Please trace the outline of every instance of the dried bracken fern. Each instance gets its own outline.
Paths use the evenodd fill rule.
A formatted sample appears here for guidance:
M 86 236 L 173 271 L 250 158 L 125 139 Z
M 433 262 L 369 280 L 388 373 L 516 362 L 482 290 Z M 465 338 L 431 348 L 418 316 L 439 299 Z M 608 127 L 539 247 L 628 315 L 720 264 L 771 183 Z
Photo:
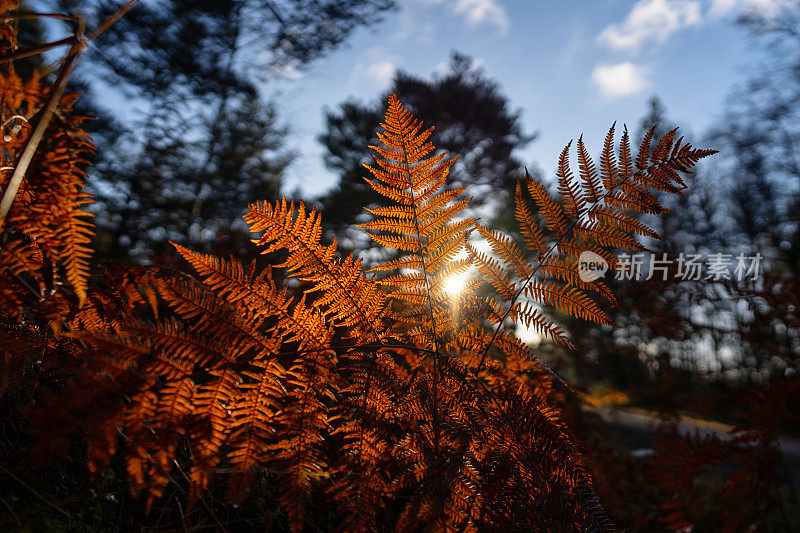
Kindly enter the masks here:
M 95 150 L 88 136 L 80 127 L 85 117 L 70 115 L 70 109 L 75 100 L 75 95 L 61 100 L 60 106 L 62 118 L 54 123 L 35 155 L 3 227 L 7 240 L 4 244 L 5 250 L 36 246 L 54 266 L 55 283 L 61 278 L 68 282 L 80 300 L 85 299 L 92 251 L 90 246 L 94 233 L 91 215 L 82 208 L 93 200 L 84 190 L 85 167 L 89 163 L 83 158 Z M 0 82 L 16 89 L 5 91 L 4 105 L 11 109 L 13 115 L 5 121 L 10 122 L 4 132 L 7 140 L 3 141 L 0 178 L 0 187 L 5 190 L 9 176 L 16 165 L 19 150 L 30 131 L 28 121 L 33 120 L 47 94 L 48 87 L 42 85 L 36 75 L 23 82 L 11 68 L 4 73 Z M 25 268 L 27 274 L 36 278 L 41 263 L 39 268 Z
M 176 247 L 196 275 L 160 270 L 132 270 L 88 292 L 84 306 L 75 314 L 69 337 L 86 345 L 79 374 L 68 386 L 71 403 L 54 403 L 41 420 L 82 421 L 89 444 L 89 466 L 95 474 L 103 470 L 117 452 L 124 457 L 133 493 L 144 497 L 148 507 L 164 495 L 176 464 L 183 464 L 191 502 L 198 502 L 217 479 L 226 485 L 231 499 L 239 499 L 261 472 L 274 484 L 292 530 L 301 531 L 310 499 L 329 498 L 341 531 L 384 530 L 388 525 L 400 531 L 610 529 L 583 461 L 559 415 L 554 377 L 507 325 L 510 318 L 570 347 L 573 341 L 545 313 L 546 308 L 604 324 L 611 323 L 602 306 L 616 304 L 611 290 L 600 280 L 586 283 L 578 274 L 577 257 L 587 249 L 613 262 L 612 249 L 641 250 L 633 235 L 656 236 L 635 214 L 662 210 L 653 191 L 679 191 L 681 175 L 712 151 L 695 150 L 669 133 L 650 153 L 650 134 L 633 161 L 627 131 L 614 151 L 613 127 L 606 140 L 598 172 L 579 140 L 579 176 L 572 176 L 566 148 L 559 161 L 557 198 L 530 176 L 518 185 L 515 210 L 527 251 L 510 238 L 459 215 L 470 200 L 460 200 L 463 189 L 447 191 L 445 184 L 453 158 L 437 152 L 426 129 L 392 95 L 368 182 L 389 204 L 369 211 L 374 217 L 361 226 L 378 242 L 400 254 L 365 274 L 359 260 L 321 242 L 320 214 L 301 203 L 253 203 L 245 217 L 261 251 L 276 261 L 266 270 Z M 7 259 L 8 269 L 26 268 L 34 253 L 19 245 Z M 445 289 L 454 275 L 468 279 L 456 294 Z
M 7 377 L 0 388 L 0 393 L 18 391 L 24 384 L 23 376 L 32 368 L 51 370 L 73 357 L 77 347 L 59 336 L 87 296 L 94 227 L 91 214 L 83 208 L 93 200 L 84 190 L 86 158 L 94 149 L 89 136 L 81 129 L 85 118 L 71 112 L 78 95 L 66 95 L 58 99 L 53 119 L 48 122 L 31 160 L 22 160 L 37 127 L 42 124 L 43 110 L 53 98 L 54 88 L 42 81 L 35 70 L 27 79 L 20 76 L 11 61 L 3 61 L 0 69 L 0 195 L 14 201 L 0 219 L 0 318 L 4 337 L 15 340 L 0 347 L 0 372 Z M 14 15 L 18 2 L 6 2 L 1 5 L 0 57 L 7 57 L 15 52 L 17 34 Z M 18 189 L 10 186 L 11 176 L 24 170 Z M 15 341 L 22 339 L 30 343 L 28 351 Z

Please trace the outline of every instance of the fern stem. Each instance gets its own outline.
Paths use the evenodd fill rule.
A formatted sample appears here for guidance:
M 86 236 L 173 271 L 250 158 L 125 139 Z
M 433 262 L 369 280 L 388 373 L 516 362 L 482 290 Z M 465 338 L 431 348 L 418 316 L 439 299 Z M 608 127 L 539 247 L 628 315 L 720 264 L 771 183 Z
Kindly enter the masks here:
M 431 292 L 430 278 L 428 274 L 417 212 L 417 201 L 414 197 L 413 184 L 411 180 L 408 152 L 406 145 L 405 138 L 401 136 L 401 143 L 403 156 L 410 190 L 412 197 L 412 203 L 414 226 L 416 233 L 418 248 L 426 289 L 426 297 L 428 304 L 433 334 L 434 351 L 433 362 L 433 409 L 434 443 L 435 454 L 438 459 L 439 452 L 439 423 L 438 400 L 438 366 L 440 356 L 438 334 Z

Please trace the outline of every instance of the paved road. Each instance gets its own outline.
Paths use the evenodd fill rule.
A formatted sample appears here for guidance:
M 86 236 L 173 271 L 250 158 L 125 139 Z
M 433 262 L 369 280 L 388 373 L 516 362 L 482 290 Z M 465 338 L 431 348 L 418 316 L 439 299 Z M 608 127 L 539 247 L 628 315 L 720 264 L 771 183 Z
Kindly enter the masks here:
M 643 410 L 628 408 L 604 408 L 591 408 L 602 416 L 613 425 L 625 431 L 627 437 L 638 447 L 645 448 L 652 445 L 652 434 L 659 421 L 652 413 Z M 788 438 L 779 438 L 778 443 L 786 470 L 796 489 L 800 490 L 800 441 Z M 731 426 L 721 423 L 690 418 L 682 418 L 679 424 L 680 431 L 693 433 L 697 430 L 701 436 L 713 434 L 722 439 L 730 439 Z

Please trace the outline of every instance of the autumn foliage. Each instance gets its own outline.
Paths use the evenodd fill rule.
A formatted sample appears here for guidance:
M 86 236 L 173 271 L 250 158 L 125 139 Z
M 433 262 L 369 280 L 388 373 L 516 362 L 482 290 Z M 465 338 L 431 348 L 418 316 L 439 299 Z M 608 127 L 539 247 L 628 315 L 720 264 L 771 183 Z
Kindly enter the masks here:
M 600 501 L 584 456 L 562 414 L 562 404 L 572 392 L 514 332 L 518 323 L 571 350 L 576 342 L 550 317 L 553 313 L 612 326 L 608 310 L 619 306 L 612 290 L 604 280 L 584 281 L 577 272 L 580 253 L 590 250 L 615 267 L 615 252 L 645 250 L 636 237 L 659 238 L 638 216 L 662 212 L 661 193 L 680 193 L 693 166 L 715 151 L 694 149 L 673 131 L 656 140 L 651 129 L 634 154 L 627 129 L 608 131 L 598 165 L 593 162 L 581 138 L 577 142 L 577 172 L 570 168 L 570 143 L 559 156 L 556 194 L 530 175 L 518 182 L 513 209 L 520 234 L 508 236 L 460 215 L 469 203 L 466 187 L 447 189 L 446 182 L 454 157 L 431 144 L 433 128 L 426 128 L 392 95 L 366 181 L 385 201 L 361 227 L 378 244 L 398 254 L 367 272 L 358 258 L 322 241 L 321 213 L 299 202 L 253 202 L 245 216 L 256 249 L 270 261 L 268 267 L 198 253 L 176 244 L 185 267 L 114 267 L 96 276 L 90 267 L 93 227 L 85 206 L 93 201 L 84 191 L 86 157 L 94 148 L 71 109 L 75 95 L 63 98 L 0 231 L 0 331 L 3 335 L 0 393 L 9 396 L 31 388 L 35 368 L 58 375 L 57 383 L 26 413 L 39 433 L 35 455 L 42 459 L 66 453 L 71 438 L 79 433 L 87 451 L 88 468 L 95 478 L 121 461 L 131 494 L 143 503 L 145 514 L 163 503 L 170 483 L 185 487 L 187 508 L 205 504 L 206 496 L 223 492 L 230 503 L 241 501 L 254 486 L 271 486 L 290 529 L 301 532 L 309 514 L 325 506 L 341 531 L 504 531 L 605 530 L 613 527 Z M 745 461 L 748 427 L 742 427 L 740 440 L 726 447 L 712 439 L 663 440 L 657 480 L 672 498 L 662 506 L 664 524 L 675 529 L 691 523 L 691 480 L 701 462 Z M 3 134 L 0 189 L 4 190 L 50 89 L 35 76 L 25 81 L 6 65 L 1 70 Z M 741 487 L 756 487 L 747 477 L 762 472 L 754 465 L 741 473 Z M 732 488 L 724 495 L 734 501 L 745 489 Z M 453 277 L 465 280 L 458 290 L 447 289 Z M 779 396 L 763 396 L 765 410 Z
M 48 360 L 43 364 L 49 365 L 61 360 L 62 349 L 68 343 L 59 335 L 71 322 L 87 295 L 94 228 L 91 215 L 83 208 L 93 200 L 85 191 L 86 158 L 95 148 L 81 126 L 85 118 L 70 111 L 78 95 L 72 94 L 61 98 L 58 109 L 32 159 L 11 207 L 0 226 L 0 331 L 3 337 L 3 371 L 0 392 L 15 390 L 29 360 Z M 10 65 L 0 69 L 2 120 L 0 160 L 0 188 L 5 194 L 12 174 L 40 116 L 51 88 L 42 82 L 35 71 L 29 79 L 22 79 Z M 5 30 L 0 35 L 0 53 L 6 52 L 15 34 Z M 61 355 L 50 357 L 39 357 L 53 349 Z
M 3 265 L 22 257 L 5 278 L 2 290 L 20 304 L 4 310 L 20 341 L 19 362 L 35 338 L 48 350 L 65 343 L 80 352 L 64 394 L 71 400 L 51 403 L 39 419 L 72 422 L 46 432 L 43 450 L 81 425 L 88 442 L 90 471 L 101 472 L 116 453 L 124 457 L 132 493 L 145 499 L 148 508 L 161 497 L 178 463 L 184 464 L 190 503 L 198 501 L 214 482 L 226 485 L 231 499 L 241 497 L 259 473 L 273 481 L 293 529 L 302 530 L 304 510 L 311 498 L 326 498 L 337 508 L 343 530 L 380 529 L 389 521 L 399 530 L 502 528 L 547 529 L 558 526 L 600 530 L 610 525 L 593 491 L 591 479 L 559 413 L 553 378 L 506 324 L 519 321 L 564 344 L 572 343 L 542 311 L 542 305 L 602 324 L 611 322 L 602 307 L 615 301 L 604 282 L 582 283 L 577 274 L 577 255 L 588 249 L 612 261 L 611 248 L 640 249 L 632 234 L 654 234 L 631 214 L 661 210 L 653 190 L 677 191 L 684 185 L 679 176 L 712 151 L 695 150 L 670 133 L 655 144 L 648 135 L 634 159 L 626 131 L 616 148 L 613 129 L 608 133 L 598 173 L 582 142 L 578 141 L 579 177 L 572 176 L 566 148 L 559 161 L 559 198 L 529 176 L 517 187 L 516 214 L 526 247 L 459 214 L 469 201 L 455 201 L 464 190 L 444 190 L 452 156 L 436 152 L 421 124 L 393 97 L 389 103 L 369 184 L 388 201 L 363 227 L 383 246 L 401 251 L 401 256 L 364 273 L 358 258 L 338 255 L 336 244 L 321 245 L 320 214 L 300 203 L 254 203 L 245 217 L 261 251 L 276 260 L 265 270 L 175 247 L 195 272 L 191 275 L 155 268 L 123 271 L 87 291 L 88 224 L 84 221 L 81 160 L 68 157 L 90 148 L 85 136 L 56 129 L 28 175 L 3 235 L 20 234 L 4 243 Z M 40 281 L 45 264 L 52 283 L 66 293 L 60 314 L 49 317 L 49 335 L 40 323 L 18 320 L 30 280 Z M 32 116 L 42 91 L 35 79 L 23 85 L 10 70 L 7 76 L 23 95 L 7 100 Z M 445 280 L 466 273 L 469 279 L 456 295 L 443 289 Z M 36 247 L 46 249 L 48 261 L 34 259 Z M 36 301 L 32 308 L 59 306 Z

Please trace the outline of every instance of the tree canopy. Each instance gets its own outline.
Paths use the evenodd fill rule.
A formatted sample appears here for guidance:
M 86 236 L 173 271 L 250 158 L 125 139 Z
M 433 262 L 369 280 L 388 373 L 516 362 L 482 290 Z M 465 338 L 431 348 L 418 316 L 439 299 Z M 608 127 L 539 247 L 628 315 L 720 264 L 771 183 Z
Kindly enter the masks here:
M 470 214 L 492 218 L 497 208 L 509 204 L 515 181 L 523 175 L 523 165 L 516 152 L 536 137 L 524 132 L 520 111 L 513 108 L 497 82 L 492 79 L 468 56 L 454 51 L 447 70 L 427 80 L 400 70 L 396 75 L 387 93 L 397 93 L 426 125 L 435 122 L 440 148 L 460 156 L 450 170 L 449 188 L 454 189 L 466 185 L 471 186 L 468 194 L 473 197 Z M 339 183 L 319 200 L 326 214 L 326 226 L 331 233 L 346 227 L 363 213 L 362 206 L 374 205 L 378 196 L 363 179 L 365 171 L 362 165 L 369 159 L 369 147 L 377 142 L 374 134 L 381 120 L 381 106 L 379 102 L 366 104 L 351 100 L 341 104 L 338 109 L 326 111 L 326 131 L 318 138 L 328 151 L 324 157 L 326 166 L 339 175 Z

